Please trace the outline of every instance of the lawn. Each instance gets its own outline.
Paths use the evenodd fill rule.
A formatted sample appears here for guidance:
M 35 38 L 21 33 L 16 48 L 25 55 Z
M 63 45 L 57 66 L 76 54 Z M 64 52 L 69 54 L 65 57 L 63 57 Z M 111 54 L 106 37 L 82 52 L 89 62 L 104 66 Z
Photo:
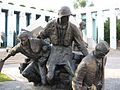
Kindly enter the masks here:
M 2 73 L 0 73 L 0 82 L 7 81 L 11 81 L 12 79 L 8 76 Z

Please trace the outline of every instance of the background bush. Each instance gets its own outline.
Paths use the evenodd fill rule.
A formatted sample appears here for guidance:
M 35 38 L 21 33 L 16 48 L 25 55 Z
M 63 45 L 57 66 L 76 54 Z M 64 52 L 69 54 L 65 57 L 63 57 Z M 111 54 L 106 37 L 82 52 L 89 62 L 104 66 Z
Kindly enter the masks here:
M 104 23 L 104 40 L 108 42 L 110 45 L 110 19 L 108 18 Z M 116 18 L 116 28 L 117 32 L 116 34 L 117 36 L 116 35 L 117 41 L 120 40 L 120 19 Z

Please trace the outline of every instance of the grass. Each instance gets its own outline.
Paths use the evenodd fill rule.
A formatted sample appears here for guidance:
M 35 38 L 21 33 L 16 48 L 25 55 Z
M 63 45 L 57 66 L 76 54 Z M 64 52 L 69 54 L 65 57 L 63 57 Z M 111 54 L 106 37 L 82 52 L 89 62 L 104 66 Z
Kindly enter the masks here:
M 12 79 L 8 76 L 2 73 L 0 73 L 0 82 L 7 81 L 11 81 Z

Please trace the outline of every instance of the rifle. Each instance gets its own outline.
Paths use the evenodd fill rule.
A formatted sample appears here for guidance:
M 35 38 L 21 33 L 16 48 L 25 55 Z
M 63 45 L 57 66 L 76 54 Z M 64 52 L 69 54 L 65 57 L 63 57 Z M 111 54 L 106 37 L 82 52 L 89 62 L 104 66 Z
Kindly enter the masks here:
M 4 62 L 0 62 L 0 73 L 2 69 L 3 68 Z

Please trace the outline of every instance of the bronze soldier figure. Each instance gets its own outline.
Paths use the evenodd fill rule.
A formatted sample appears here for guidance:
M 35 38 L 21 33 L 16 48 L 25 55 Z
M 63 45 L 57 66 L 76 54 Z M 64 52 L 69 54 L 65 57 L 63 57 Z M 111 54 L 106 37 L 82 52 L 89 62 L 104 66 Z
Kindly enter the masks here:
M 83 21 L 81 21 L 79 25 L 79 28 L 81 32 L 83 31 L 81 30 L 84 30 L 86 26 L 86 23 Z M 81 35 L 83 38 L 83 34 L 82 32 Z
M 82 32 L 86 27 L 86 23 L 83 21 L 82 20 L 79 24 L 79 28 L 81 37 L 83 38 L 83 32 Z M 79 51 L 79 49 L 77 47 L 77 43 L 73 42 L 73 51 Z M 84 41 L 85 46 L 88 47 L 88 44 Z
M 104 67 L 106 63 L 107 57 L 105 56 L 109 51 L 109 47 L 107 42 L 103 41 L 99 43 L 96 46 L 94 51 L 93 51 L 85 57 L 83 59 L 79 65 L 78 66 L 75 72 L 75 75 L 72 81 L 72 86 L 73 90 L 101 90 L 103 89 L 104 79 Z
M 49 38 L 52 45 L 53 45 L 51 49 L 51 53 L 47 63 L 47 70 L 48 68 L 47 78 L 49 81 L 53 79 L 54 75 L 54 72 L 57 65 L 63 65 L 63 66 L 66 70 L 71 76 L 74 76 L 74 71 L 72 67 L 72 42 L 74 41 L 79 44 L 77 44 L 77 45 L 79 49 L 83 54 L 84 55 L 86 56 L 88 53 L 88 52 L 84 44 L 83 45 L 83 40 L 80 34 L 80 32 L 76 26 L 70 22 L 69 23 L 69 19 L 70 15 L 72 15 L 70 8 L 66 6 L 62 6 L 58 12 L 58 18 L 49 22 L 44 30 L 38 37 L 39 38 L 44 38 L 42 39 Z
M 27 78 L 29 82 L 34 82 L 34 86 L 35 85 L 42 83 L 40 84 L 46 84 L 46 64 L 45 64 L 49 55 L 50 51 L 50 46 L 43 41 L 42 39 L 32 38 L 28 32 L 24 31 L 18 36 L 18 38 L 20 41 L 20 43 L 19 43 L 11 49 L 7 56 L 3 59 L 0 61 L 4 61 L 3 62 L 9 58 L 9 57 L 13 56 L 18 53 L 21 53 L 26 56 L 30 59 L 30 63 L 29 64 L 21 73 L 23 76 Z
M 86 23 L 83 21 L 81 21 L 79 25 L 79 30 L 81 31 L 81 35 L 83 38 L 83 32 L 82 32 L 86 27 Z M 86 47 L 88 47 L 88 44 L 84 41 Z

